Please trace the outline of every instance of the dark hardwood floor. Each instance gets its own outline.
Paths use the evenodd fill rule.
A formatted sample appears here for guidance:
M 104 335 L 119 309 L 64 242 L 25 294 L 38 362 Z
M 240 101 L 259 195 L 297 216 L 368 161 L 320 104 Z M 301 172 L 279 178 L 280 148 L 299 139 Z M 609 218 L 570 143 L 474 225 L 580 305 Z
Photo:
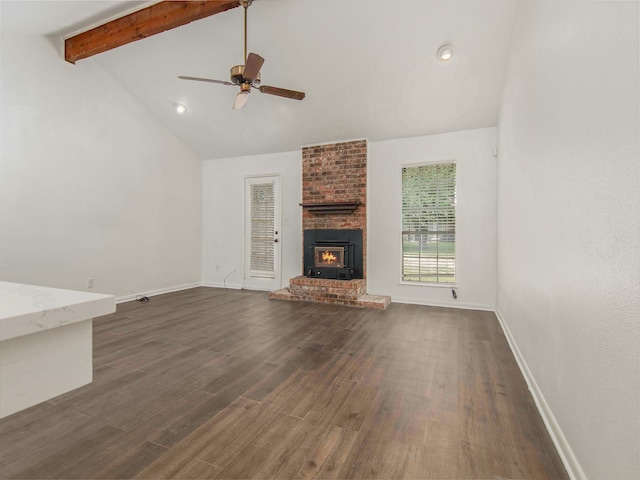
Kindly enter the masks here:
M 149 303 L 132 302 L 119 305 L 115 314 L 94 320 L 94 383 L 0 420 L 0 479 L 21 479 L 300 478 L 564 479 L 568 478 L 493 313 L 395 304 L 385 311 L 268 300 L 267 293 L 200 288 L 153 297 Z

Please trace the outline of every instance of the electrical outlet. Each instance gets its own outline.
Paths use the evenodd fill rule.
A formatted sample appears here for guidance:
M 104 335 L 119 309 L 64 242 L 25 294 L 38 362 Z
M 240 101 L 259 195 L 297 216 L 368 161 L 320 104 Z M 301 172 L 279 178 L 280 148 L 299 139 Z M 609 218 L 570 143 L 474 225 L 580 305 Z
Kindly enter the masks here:
M 87 287 L 90 288 L 94 288 L 94 283 L 95 285 L 94 278 L 88 278 L 87 281 Z
M 218 272 L 220 271 L 220 265 L 216 265 L 215 267 L 215 271 Z

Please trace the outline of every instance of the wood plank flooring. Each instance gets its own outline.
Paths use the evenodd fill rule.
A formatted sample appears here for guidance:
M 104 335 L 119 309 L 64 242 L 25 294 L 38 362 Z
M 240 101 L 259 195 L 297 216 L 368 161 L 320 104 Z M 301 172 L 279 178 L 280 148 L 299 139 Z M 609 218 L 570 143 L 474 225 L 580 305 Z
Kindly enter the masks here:
M 493 313 L 396 304 L 383 311 L 304 303 L 269 301 L 266 293 L 206 288 L 199 288 L 153 297 L 149 303 L 132 302 L 119 305 L 115 314 L 94 320 L 94 383 L 0 420 L 0 478 L 5 479 L 247 479 L 251 478 L 386 479 L 564 479 L 568 478 Z

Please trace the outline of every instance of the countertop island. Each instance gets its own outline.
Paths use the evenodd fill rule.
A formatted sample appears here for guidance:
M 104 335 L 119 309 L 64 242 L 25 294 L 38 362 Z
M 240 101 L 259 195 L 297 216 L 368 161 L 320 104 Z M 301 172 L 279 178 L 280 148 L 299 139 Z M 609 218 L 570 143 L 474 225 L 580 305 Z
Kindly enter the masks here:
M 115 312 L 115 296 L 6 282 L 0 281 L 0 418 L 24 409 L 91 382 L 92 378 L 92 318 Z

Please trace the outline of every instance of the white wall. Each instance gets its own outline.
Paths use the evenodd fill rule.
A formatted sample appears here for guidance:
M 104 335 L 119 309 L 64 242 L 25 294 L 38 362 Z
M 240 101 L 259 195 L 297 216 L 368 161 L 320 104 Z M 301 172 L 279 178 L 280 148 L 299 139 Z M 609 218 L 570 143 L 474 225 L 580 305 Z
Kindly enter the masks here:
M 290 278 L 301 275 L 302 271 L 302 231 L 301 216 L 302 174 L 302 155 L 300 151 L 212 160 L 203 162 L 203 285 L 243 288 L 243 273 L 244 203 L 245 177 L 263 175 L 280 175 L 282 210 L 282 228 L 280 239 L 282 252 L 281 271 L 281 286 L 287 286 Z
M 495 302 L 495 222 L 496 160 L 493 155 L 496 144 L 496 128 L 477 130 L 382 142 L 369 142 L 368 167 L 368 291 L 375 294 L 392 295 L 393 301 L 477 308 L 493 310 Z M 286 286 L 289 279 L 302 273 L 301 179 L 302 175 L 301 151 L 206 161 L 203 168 L 203 284 L 241 288 L 243 284 L 243 230 L 244 180 L 245 176 L 280 174 L 282 189 L 282 286 Z M 401 169 L 402 164 L 442 160 L 455 159 L 458 163 L 457 293 L 459 300 L 452 300 L 450 288 L 400 285 Z
M 392 295 L 392 301 L 410 303 L 493 310 L 495 305 L 496 211 L 496 159 L 493 155 L 496 147 L 496 128 L 489 128 L 428 136 L 369 143 L 368 170 L 368 223 L 367 286 L 369 294 Z M 436 162 L 455 159 L 457 166 L 456 253 L 456 289 L 458 298 L 453 300 L 450 288 L 401 284 L 401 170 L 403 165 Z
M 638 2 L 575 2 L 539 1 L 518 3 L 511 56 L 502 105 L 499 132 L 498 199 L 498 274 L 497 307 L 533 392 L 574 478 L 607 479 L 640 479 L 640 370 L 640 207 Z
M 2 36 L 0 202 L 0 280 L 82 290 L 87 290 L 87 277 L 95 278 L 95 291 L 126 297 L 132 293 L 160 291 L 199 282 L 201 270 L 201 161 L 90 59 L 81 61 L 75 66 L 63 61 L 52 40 L 42 37 L 8 35 L 3 31 Z

